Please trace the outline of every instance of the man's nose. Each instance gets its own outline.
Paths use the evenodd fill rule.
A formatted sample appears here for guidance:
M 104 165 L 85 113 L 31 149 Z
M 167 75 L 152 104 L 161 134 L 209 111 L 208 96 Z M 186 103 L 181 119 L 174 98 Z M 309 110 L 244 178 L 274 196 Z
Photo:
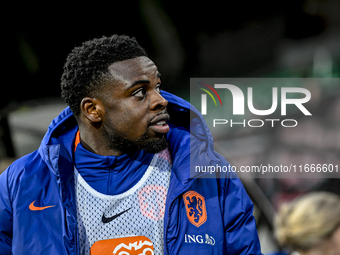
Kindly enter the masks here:
M 152 94 L 151 105 L 151 109 L 154 110 L 162 110 L 166 108 L 168 104 L 168 102 L 159 92 L 155 91 Z

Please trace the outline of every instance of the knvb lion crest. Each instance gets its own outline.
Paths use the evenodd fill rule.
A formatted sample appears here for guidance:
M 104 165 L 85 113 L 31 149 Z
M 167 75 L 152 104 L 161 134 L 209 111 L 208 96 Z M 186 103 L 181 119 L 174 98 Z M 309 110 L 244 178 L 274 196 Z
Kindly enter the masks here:
M 187 216 L 190 222 L 197 227 L 201 226 L 202 224 L 206 222 L 207 218 L 207 213 L 206 209 L 205 200 L 203 196 L 202 196 L 198 193 L 194 191 L 187 191 L 183 196 L 183 198 L 185 205 Z

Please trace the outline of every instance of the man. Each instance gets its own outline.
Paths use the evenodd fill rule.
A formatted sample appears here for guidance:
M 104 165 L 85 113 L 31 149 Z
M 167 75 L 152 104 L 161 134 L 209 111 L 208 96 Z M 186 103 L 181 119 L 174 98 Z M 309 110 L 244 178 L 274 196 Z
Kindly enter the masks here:
M 201 165 L 217 164 L 228 165 L 227 161 L 213 150 L 211 135 L 199 112 L 187 102 L 167 92 L 161 92 L 161 76 L 156 66 L 133 38 L 115 35 L 89 41 L 74 49 L 67 59 L 61 81 L 62 96 L 69 106 L 52 122 L 38 150 L 14 162 L 0 177 L 0 254 L 187 254 L 260 254 L 260 247 L 252 211 L 253 206 L 239 179 L 231 173 L 213 178 L 190 175 L 190 155 Z

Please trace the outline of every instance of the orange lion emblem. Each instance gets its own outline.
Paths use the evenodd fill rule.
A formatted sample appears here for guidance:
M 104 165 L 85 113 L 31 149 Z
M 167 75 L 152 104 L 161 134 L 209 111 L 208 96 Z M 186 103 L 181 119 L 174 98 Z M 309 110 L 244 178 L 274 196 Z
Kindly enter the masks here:
M 198 193 L 194 191 L 187 191 L 183 196 L 183 198 L 185 205 L 187 216 L 190 222 L 197 227 L 201 226 L 202 224 L 206 222 L 207 218 L 207 213 L 206 209 L 205 200 L 203 196 Z

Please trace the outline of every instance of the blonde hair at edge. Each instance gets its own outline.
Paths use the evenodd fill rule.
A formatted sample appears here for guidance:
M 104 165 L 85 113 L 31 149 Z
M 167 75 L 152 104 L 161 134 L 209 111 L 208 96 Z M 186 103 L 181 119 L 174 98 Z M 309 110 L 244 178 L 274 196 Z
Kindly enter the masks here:
M 331 237 L 340 225 L 340 197 L 334 194 L 326 192 L 315 192 L 303 196 L 290 203 L 284 204 L 281 206 L 275 221 L 275 234 L 278 241 L 281 246 L 289 249 L 301 252 L 307 252 L 313 249 L 318 249 L 326 240 L 331 238 Z

